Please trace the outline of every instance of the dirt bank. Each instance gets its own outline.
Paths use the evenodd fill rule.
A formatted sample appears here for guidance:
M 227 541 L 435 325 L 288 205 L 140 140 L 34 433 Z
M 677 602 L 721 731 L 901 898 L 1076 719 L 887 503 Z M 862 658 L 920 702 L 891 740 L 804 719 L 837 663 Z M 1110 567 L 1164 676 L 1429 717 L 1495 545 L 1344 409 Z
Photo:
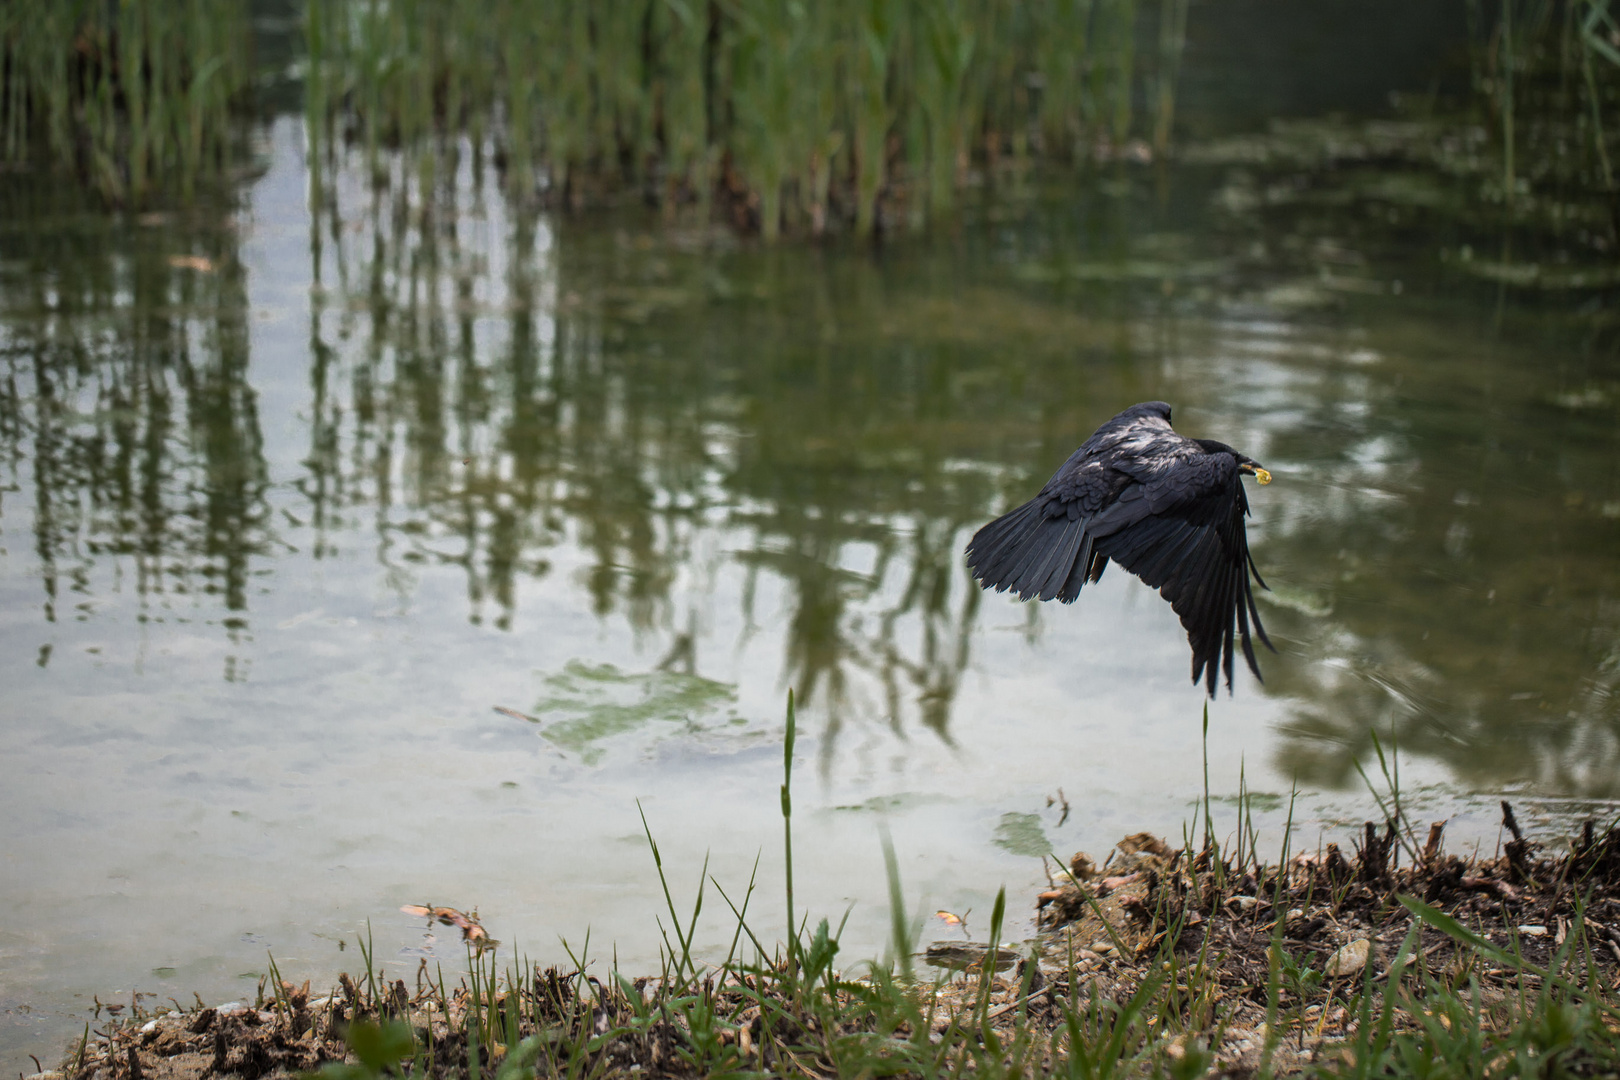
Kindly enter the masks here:
M 987 973 L 990 943 L 935 943 L 912 982 L 879 970 L 854 980 L 833 971 L 834 939 L 811 934 L 773 963 L 702 968 L 679 960 L 652 979 L 537 968 L 522 974 L 482 964 L 452 987 L 419 973 L 415 985 L 345 975 L 333 992 L 312 997 L 309 985 L 265 985 L 254 1004 L 118 1016 L 101 1023 L 49 1080 L 188 1080 L 298 1073 L 362 1056 L 360 1075 L 388 1068 L 441 1078 L 517 1065 L 544 1074 L 691 1076 L 730 1069 L 831 1077 L 859 1066 L 902 1074 L 927 1072 L 927 1062 L 975 1070 L 994 1060 L 1039 1074 L 1086 1046 L 1138 1063 L 1140 1070 L 1247 1076 L 1261 1070 L 1333 1072 L 1370 1047 L 1370 1024 L 1383 1024 L 1386 1043 L 1463 1007 L 1481 1038 L 1514 1030 L 1537 1008 L 1596 1009 L 1598 1039 L 1619 1029 L 1611 994 L 1620 964 L 1620 829 L 1604 831 L 1589 821 L 1578 837 L 1543 845 L 1523 836 L 1504 802 L 1505 845 L 1489 859 L 1445 854 L 1443 823 L 1416 832 L 1401 822 L 1367 823 L 1358 836 L 1271 865 L 1215 847 L 1181 851 L 1146 833 L 1124 838 L 1100 865 L 1082 852 L 1034 899 L 1041 931 L 1036 945 L 997 951 L 1002 970 Z M 1574 1037 L 1563 1063 L 1578 1070 L 1597 1051 Z

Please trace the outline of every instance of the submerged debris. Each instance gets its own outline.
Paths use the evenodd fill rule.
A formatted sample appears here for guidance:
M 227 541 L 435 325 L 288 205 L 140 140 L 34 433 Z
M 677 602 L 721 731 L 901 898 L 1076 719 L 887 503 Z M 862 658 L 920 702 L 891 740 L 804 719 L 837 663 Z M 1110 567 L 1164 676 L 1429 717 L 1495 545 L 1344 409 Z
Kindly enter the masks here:
M 438 921 L 442 924 L 456 926 L 462 931 L 462 941 L 472 943 L 479 951 L 496 948 L 500 942 L 490 938 L 478 919 L 476 908 L 470 915 L 453 908 L 428 905 L 404 905 L 399 909 L 406 914 Z

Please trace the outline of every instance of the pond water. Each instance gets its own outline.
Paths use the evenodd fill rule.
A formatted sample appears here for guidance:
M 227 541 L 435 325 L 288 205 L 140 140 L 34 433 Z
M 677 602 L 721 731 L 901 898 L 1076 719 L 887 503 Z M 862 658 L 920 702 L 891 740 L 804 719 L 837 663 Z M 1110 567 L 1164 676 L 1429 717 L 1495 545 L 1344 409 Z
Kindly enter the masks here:
M 1356 766 L 1377 774 L 1372 735 L 1397 743 L 1407 799 L 1489 845 L 1504 792 L 1545 820 L 1608 806 L 1620 784 L 1620 368 L 1589 340 L 1577 301 L 1527 301 L 1454 272 L 1428 239 L 1391 254 L 1359 240 L 1364 222 L 1259 218 L 1222 167 L 1023 178 L 966 208 L 959 223 L 871 250 L 848 243 L 766 250 L 650 213 L 517 216 L 471 163 L 427 199 L 400 175 L 379 192 L 345 172 L 312 214 L 299 123 L 279 120 L 229 211 L 142 217 L 78 213 L 20 180 L 0 232 L 0 788 L 0 1042 L 6 1068 L 55 1050 L 100 998 L 250 999 L 271 953 L 286 976 L 324 980 L 360 964 L 353 942 L 368 926 L 389 973 L 407 979 L 424 956 L 456 971 L 462 946 L 398 911 L 409 902 L 477 908 L 491 934 L 536 959 L 564 960 L 563 942 L 638 973 L 656 966 L 663 898 L 642 815 L 683 908 L 704 868 L 737 900 L 759 862 L 750 920 L 767 941 L 782 937 L 780 784 L 787 689 L 800 702 L 794 857 L 799 908 L 848 920 L 845 959 L 879 956 L 889 936 L 881 834 L 892 834 L 909 906 L 966 912 L 977 935 L 1002 884 L 1024 934 L 1044 851 L 1093 853 L 1142 828 L 1179 838 L 1207 781 L 1227 830 L 1241 773 L 1274 837 L 1297 783 L 1299 844 L 1372 810 Z M 1272 588 L 1261 609 L 1278 652 L 1209 705 L 1207 744 L 1185 636 L 1165 603 L 1117 569 L 1072 607 L 1024 605 L 973 587 L 961 551 L 976 526 L 1029 495 L 1096 425 L 1127 404 L 1167 399 L 1182 433 L 1226 440 L 1267 465 L 1277 482 L 1252 492 L 1251 546 Z M 711 890 L 697 937 L 704 955 L 725 953 L 733 926 Z

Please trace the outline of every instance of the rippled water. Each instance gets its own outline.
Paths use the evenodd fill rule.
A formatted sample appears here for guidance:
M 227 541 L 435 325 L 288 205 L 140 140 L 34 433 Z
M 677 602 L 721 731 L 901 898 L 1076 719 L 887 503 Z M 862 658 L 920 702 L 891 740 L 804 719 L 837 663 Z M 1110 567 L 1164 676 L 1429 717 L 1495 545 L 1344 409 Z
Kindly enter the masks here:
M 516 215 L 472 165 L 428 199 L 399 174 L 376 197 L 356 172 L 312 217 L 297 123 L 270 128 L 259 175 L 230 212 L 139 219 L 67 212 L 45 192 L 0 227 L 0 813 L 0 1041 L 9 1063 L 77 1031 L 92 996 L 250 997 L 272 951 L 283 973 L 320 980 L 359 963 L 351 944 L 369 920 L 381 958 L 407 976 L 425 954 L 457 964 L 460 946 L 397 912 L 407 902 L 477 907 L 492 934 L 538 958 L 561 958 L 560 938 L 636 970 L 656 962 L 662 896 L 641 823 L 644 812 L 678 895 L 690 898 L 703 864 L 737 898 L 759 858 L 759 928 L 779 937 L 781 740 L 788 687 L 802 704 L 795 849 L 800 906 L 849 920 L 848 960 L 879 954 L 888 927 L 879 830 L 890 830 L 917 910 L 987 911 L 1003 882 L 1020 910 L 1041 877 L 1039 850 L 1101 852 L 1127 831 L 1180 833 L 1204 787 L 1206 753 L 1184 635 L 1166 604 L 1117 569 L 1072 608 L 1020 604 L 973 588 L 960 553 L 974 527 L 1030 494 L 1096 424 L 1136 400 L 1170 400 L 1183 433 L 1225 440 L 1265 463 L 1278 482 L 1252 492 L 1251 544 L 1273 589 L 1261 610 L 1281 651 L 1209 706 L 1208 784 L 1228 811 L 1242 769 L 1274 828 L 1297 780 L 1307 835 L 1370 809 L 1355 767 L 1376 771 L 1371 734 L 1398 741 L 1407 796 L 1466 835 L 1494 836 L 1491 796 L 1507 791 L 1550 814 L 1620 797 L 1620 374 L 1558 302 L 1530 303 L 1448 277 L 1431 250 L 1399 260 L 1359 251 L 1354 232 L 1245 217 L 1220 169 L 1030 179 L 968 211 L 960 226 L 880 247 L 759 248 L 631 210 L 579 218 Z M 723 952 L 731 926 L 715 915 L 698 942 Z

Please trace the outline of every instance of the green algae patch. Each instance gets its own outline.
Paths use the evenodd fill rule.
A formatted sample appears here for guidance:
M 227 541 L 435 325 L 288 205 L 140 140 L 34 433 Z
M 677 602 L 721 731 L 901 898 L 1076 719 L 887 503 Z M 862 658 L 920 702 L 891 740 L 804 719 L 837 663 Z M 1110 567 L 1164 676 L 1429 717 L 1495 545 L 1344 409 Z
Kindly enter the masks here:
M 1001 816 L 993 837 L 993 844 L 1013 854 L 1040 858 L 1050 853 L 1055 849 L 1041 826 L 1040 818 L 1036 814 L 1009 812 Z
M 732 710 L 737 694 L 735 685 L 685 673 L 657 670 L 644 673 L 625 672 L 611 663 L 595 664 L 573 659 L 561 671 L 543 679 L 548 693 L 534 704 L 531 718 L 541 725 L 541 736 L 563 751 L 575 754 L 587 765 L 599 764 L 611 740 L 659 724 L 673 724 L 690 733 L 732 723 L 737 719 Z

